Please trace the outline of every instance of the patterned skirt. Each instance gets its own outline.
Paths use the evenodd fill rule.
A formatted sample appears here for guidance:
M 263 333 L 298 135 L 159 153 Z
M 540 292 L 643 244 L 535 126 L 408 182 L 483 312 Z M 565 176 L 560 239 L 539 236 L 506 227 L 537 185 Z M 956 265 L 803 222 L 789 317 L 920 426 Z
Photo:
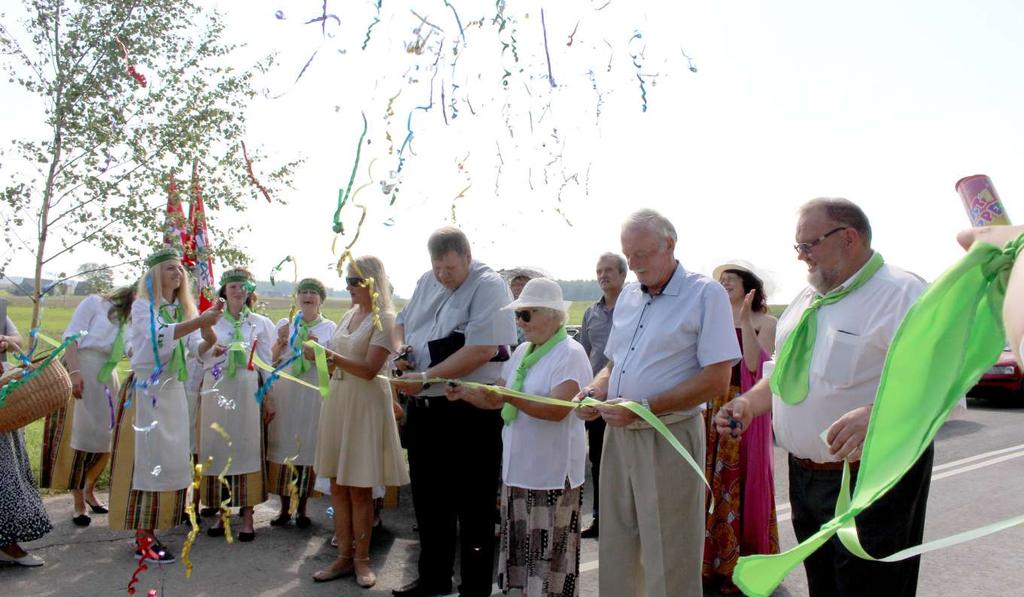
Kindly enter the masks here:
M 498 565 L 498 585 L 504 593 L 517 588 L 529 597 L 577 597 L 579 593 L 580 551 L 580 514 L 583 498 L 583 487 L 554 490 L 531 490 L 503 485 L 501 514 L 502 522 L 501 547 Z
M 290 485 L 293 479 L 293 472 L 287 465 L 273 462 L 268 460 L 264 462 L 267 475 L 267 492 L 282 497 L 291 497 L 291 489 Z M 316 476 L 312 465 L 293 465 L 298 476 L 295 480 L 299 499 L 305 499 L 309 497 L 315 497 L 320 494 L 314 490 Z
M 253 507 L 267 500 L 266 486 L 264 480 L 264 471 L 255 471 L 257 472 L 226 476 L 227 488 L 223 485 L 217 476 L 203 476 L 200 485 L 200 500 L 204 507 L 220 508 L 223 500 L 230 498 L 229 502 L 224 506 L 230 508 Z
M 57 490 L 84 489 L 88 481 L 95 482 L 110 459 L 110 453 L 95 453 L 76 450 L 70 446 L 71 433 L 74 411 L 73 397 L 66 406 L 49 415 L 45 418 L 40 476 L 40 487 Z
M 118 406 L 111 464 L 111 480 L 109 506 L 109 527 L 114 530 L 156 530 L 173 528 L 181 523 L 185 508 L 187 488 L 175 491 L 145 491 L 133 489 L 135 434 L 133 427 L 135 416 L 134 400 L 127 408 L 124 403 L 134 392 L 132 380 L 130 376 L 121 387 L 118 398 Z
M 33 482 L 31 467 L 21 429 L 8 432 L 0 433 L 0 501 L 0 545 L 32 541 L 40 538 L 53 529 L 39 494 Z

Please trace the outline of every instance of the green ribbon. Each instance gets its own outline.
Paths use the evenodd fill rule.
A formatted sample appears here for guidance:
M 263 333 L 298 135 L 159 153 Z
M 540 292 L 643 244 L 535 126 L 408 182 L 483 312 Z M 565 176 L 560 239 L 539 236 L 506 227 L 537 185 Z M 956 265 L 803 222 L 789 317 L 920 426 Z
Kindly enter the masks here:
M 321 396 L 325 399 L 329 396 L 330 391 L 329 384 L 329 374 L 325 348 L 321 345 L 311 340 L 308 340 L 302 345 L 310 347 L 314 350 L 315 356 L 315 362 L 318 374 L 318 385 Z
M 61 343 L 36 367 L 32 368 L 28 368 L 27 372 L 23 371 L 21 377 L 10 381 L 0 388 L 0 407 L 4 407 L 8 395 L 20 386 L 28 382 L 33 378 L 43 372 L 51 363 L 56 358 L 73 342 L 77 341 L 81 337 L 87 335 L 87 331 L 83 330 L 73 334 L 67 338 Z
M 170 368 L 177 371 L 177 379 L 183 382 L 187 380 L 188 374 L 185 357 L 185 348 L 183 336 L 177 340 L 170 363 Z M 160 314 L 162 319 L 166 322 L 172 321 L 180 324 L 183 320 L 183 313 L 179 306 L 172 304 L 164 304 L 160 306 Z M 173 306 L 173 313 L 169 312 Z
M 876 251 L 849 286 L 843 287 L 836 291 L 817 298 L 806 308 L 796 326 L 786 339 L 780 351 L 770 382 L 771 390 L 788 404 L 797 404 L 803 401 L 808 393 L 810 364 L 817 334 L 817 311 L 823 307 L 837 302 L 865 284 L 882 266 L 884 262 L 882 256 Z
M 243 307 L 237 320 L 233 318 L 229 311 L 225 310 L 223 315 L 233 327 L 233 331 L 231 339 L 228 346 L 227 365 L 227 374 L 229 378 L 235 378 L 238 366 L 247 367 L 247 362 L 248 356 L 241 330 L 241 325 L 250 313 L 249 307 Z
M 515 376 L 511 389 L 518 391 L 523 391 L 525 378 L 530 368 L 540 360 L 558 344 L 568 336 L 565 327 L 560 327 L 548 340 L 538 347 L 532 343 L 527 343 L 526 353 L 517 368 Z M 510 403 L 504 403 L 500 413 L 505 425 L 510 425 L 517 417 L 519 409 Z
M 305 343 L 309 338 L 311 329 L 317 325 L 322 321 L 322 317 L 318 315 L 316 319 L 308 323 L 300 319 L 296 342 L 300 345 Z M 300 356 L 294 363 L 292 367 L 292 371 L 296 376 L 301 376 L 307 372 L 312 364 L 309 360 Z
M 97 377 L 98 382 L 103 383 L 107 383 L 112 377 L 112 373 L 124 355 L 124 332 L 126 325 L 122 322 L 119 327 L 109 357 L 99 371 Z
M 851 553 L 864 559 L 876 559 L 863 549 L 856 534 L 855 517 L 892 488 L 923 454 L 956 404 L 1000 355 L 1005 341 L 1002 312 L 1007 283 L 1014 260 L 1024 246 L 1024 234 L 1002 249 L 986 243 L 975 243 L 967 255 L 935 281 L 908 312 L 890 345 L 868 426 L 856 487 L 851 498 L 849 465 L 845 465 L 834 518 L 803 543 L 781 554 L 740 557 L 732 579 L 747 595 L 769 596 L 788 573 L 835 534 Z M 878 559 L 887 562 L 897 561 L 981 537 L 1023 523 L 1024 516 L 1018 516 L 915 547 Z

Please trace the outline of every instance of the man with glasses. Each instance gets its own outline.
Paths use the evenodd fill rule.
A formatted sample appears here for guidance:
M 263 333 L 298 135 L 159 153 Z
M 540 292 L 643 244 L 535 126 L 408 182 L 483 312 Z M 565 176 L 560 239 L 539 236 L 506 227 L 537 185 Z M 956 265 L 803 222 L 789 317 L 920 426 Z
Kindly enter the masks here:
M 622 227 L 620 246 L 638 282 L 625 286 L 618 297 L 605 353 L 609 361 L 577 398 L 590 395 L 609 404 L 632 401 L 655 413 L 699 464 L 705 461 L 705 430 L 699 407 L 707 401 L 728 391 L 732 365 L 741 358 L 726 290 L 712 278 L 686 271 L 673 255 L 678 235 L 670 221 L 651 209 L 633 213 Z M 599 594 L 618 597 L 698 597 L 703 594 L 701 572 L 705 530 L 705 487 L 696 473 L 684 463 L 671 444 L 648 424 L 626 408 L 604 405 L 577 409 L 580 417 L 590 421 L 600 416 L 607 423 L 600 477 L 601 528 Z
M 788 465 L 793 528 L 798 541 L 805 541 L 834 516 L 844 460 L 848 460 L 855 476 L 873 403 L 888 348 L 906 312 L 925 288 L 916 276 L 885 264 L 880 254 L 871 248 L 871 226 L 861 208 L 846 199 L 820 198 L 801 206 L 796 231 L 796 257 L 807 265 L 809 287 L 800 293 L 778 320 L 774 370 L 752 389 L 723 407 L 714 421 L 720 433 L 742 434 L 754 416 L 772 411 L 776 442 L 790 453 Z M 810 596 L 915 595 L 919 565 L 918 557 L 894 563 L 874 562 L 853 557 L 835 536 L 804 561 Z M 921 542 L 933 455 L 931 445 L 897 485 L 855 519 L 861 544 L 875 557 L 883 557 Z
M 401 347 L 395 366 L 403 373 L 393 383 L 394 390 L 410 396 L 404 440 L 408 451 L 413 499 L 420 539 L 419 578 L 408 586 L 392 591 L 396 596 L 415 597 L 450 594 L 457 536 L 460 542 L 461 580 L 459 595 L 466 597 L 485 597 L 492 594 L 494 544 L 494 505 L 499 482 L 502 419 L 498 410 L 481 410 L 464 401 L 448 402 L 442 384 L 429 384 L 431 378 L 461 379 L 490 384 L 500 378 L 502 361 L 508 359 L 507 346 L 517 340 L 512 312 L 500 310 L 512 301 L 508 286 L 498 273 L 472 258 L 468 238 L 456 227 L 444 227 L 434 232 L 427 241 L 433 270 L 420 277 L 412 296 L 395 320 L 396 345 Z

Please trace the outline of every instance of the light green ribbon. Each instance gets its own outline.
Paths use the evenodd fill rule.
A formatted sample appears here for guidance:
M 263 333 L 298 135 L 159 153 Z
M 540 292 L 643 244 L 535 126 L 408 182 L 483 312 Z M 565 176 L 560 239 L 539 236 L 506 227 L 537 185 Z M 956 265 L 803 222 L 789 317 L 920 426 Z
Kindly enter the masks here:
M 771 390 L 788 404 L 798 404 L 806 398 L 809 387 L 809 370 L 817 333 L 817 312 L 820 308 L 837 302 L 865 284 L 882 266 L 884 262 L 882 256 L 876 251 L 849 286 L 817 298 L 806 308 L 796 326 L 787 337 L 779 353 L 775 368 L 770 379 Z
M 119 327 L 109 357 L 101 368 L 97 375 L 98 382 L 103 383 L 107 383 L 112 377 L 112 373 L 122 358 L 124 353 L 124 337 L 125 323 L 122 322 Z
M 308 339 L 303 345 L 310 347 L 314 350 L 315 358 L 315 362 L 318 374 L 318 385 L 321 396 L 325 399 L 329 396 L 330 391 L 329 384 L 329 373 L 326 356 L 326 351 L 324 347 L 318 343 Z
M 317 325 L 322 321 L 322 317 L 318 315 L 316 319 L 308 323 L 303 320 L 299 319 L 299 327 L 296 340 L 297 345 L 303 345 L 309 338 L 311 329 Z M 301 355 L 292 366 L 292 372 L 298 376 L 302 376 L 311 367 L 312 363 Z
M 222 313 L 228 322 L 232 324 L 233 328 L 232 336 L 228 346 L 227 367 L 227 373 L 229 378 L 234 378 L 239 366 L 245 368 L 247 365 L 247 360 L 248 356 L 241 330 L 241 325 L 250 313 L 249 307 L 243 307 L 237 320 L 226 310 Z
M 849 464 L 845 465 L 834 519 L 824 524 L 818 532 L 794 548 L 781 554 L 740 557 L 732 579 L 747 595 L 769 596 L 791 570 L 837 533 L 844 546 L 859 558 L 875 560 L 859 543 L 854 518 L 892 488 L 920 458 L 956 404 L 1000 355 L 1005 341 L 1002 314 L 1007 282 L 1014 260 L 1024 245 L 1024 234 L 1002 249 L 986 243 L 975 243 L 968 254 L 932 284 L 907 313 L 889 348 L 868 426 L 856 487 L 851 498 Z M 988 535 L 1024 522 L 1024 516 L 1019 516 L 904 550 L 878 560 L 886 562 L 897 561 Z
M 548 340 L 538 347 L 532 343 L 528 343 L 525 355 L 518 366 L 511 389 L 522 392 L 524 386 L 525 378 L 530 368 L 539 361 L 559 343 L 567 338 L 567 333 L 565 327 L 560 327 Z M 500 413 L 505 425 L 511 424 L 517 417 L 519 409 L 510 403 L 504 403 Z
M 185 358 L 185 350 L 184 339 L 180 338 L 176 343 L 170 363 L 170 368 L 177 371 L 177 379 L 183 382 L 187 380 L 188 374 Z M 160 306 L 160 314 L 162 319 L 166 322 L 172 321 L 180 324 L 183 320 L 183 314 L 181 308 L 175 304 L 164 304 Z M 173 306 L 173 313 L 170 312 Z

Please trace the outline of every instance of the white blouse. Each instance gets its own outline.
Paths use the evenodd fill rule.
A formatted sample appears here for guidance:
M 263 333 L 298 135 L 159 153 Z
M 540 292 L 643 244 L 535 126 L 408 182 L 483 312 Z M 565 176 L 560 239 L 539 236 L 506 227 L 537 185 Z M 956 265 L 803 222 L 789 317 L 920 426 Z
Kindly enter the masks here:
M 143 298 L 135 300 L 132 305 L 130 330 L 126 330 L 126 335 L 130 334 L 130 343 L 125 342 L 131 349 L 131 365 L 138 375 L 139 371 L 150 372 L 156 367 L 151 339 L 150 300 Z M 173 321 L 165 321 L 157 308 L 155 312 L 155 321 L 157 350 L 161 363 L 167 364 L 170 359 L 177 344 L 173 334 L 177 324 Z M 186 352 L 196 352 L 201 336 L 197 330 L 180 339 L 185 343 Z M 171 304 L 173 309 L 180 308 L 175 304 Z
M 503 427 L 503 481 L 506 485 L 533 490 L 564 490 L 567 478 L 572 489 L 581 486 L 585 478 L 586 441 L 584 421 L 567 409 L 567 415 L 560 421 L 551 421 L 535 418 L 520 410 L 515 421 Z M 570 338 L 565 338 L 527 371 L 522 392 L 548 397 L 553 388 L 566 381 L 573 380 L 581 387 L 591 384 L 593 377 L 589 359 L 582 345 Z M 505 387 L 511 387 L 515 379 L 516 370 L 525 355 L 528 342 L 518 347 L 502 370 Z
M 242 320 L 240 327 L 241 334 L 247 353 L 251 350 L 254 339 L 256 340 L 256 352 L 263 361 L 270 363 L 272 346 L 277 333 L 269 318 L 251 311 Z M 234 334 L 234 327 L 225 308 L 224 314 L 213 327 L 219 344 L 226 346 L 230 343 Z M 212 348 L 199 356 L 199 361 L 203 363 L 204 370 L 211 370 L 213 366 L 226 360 L 226 354 L 214 357 Z
M 337 324 L 326 317 L 321 316 L 320 321 L 310 329 L 310 335 L 315 336 L 321 345 L 327 346 L 334 334 Z M 293 319 L 282 318 L 277 323 L 273 332 L 273 339 L 276 340 L 277 334 L 281 327 L 288 326 L 288 339 L 294 332 Z M 284 361 L 291 357 L 290 349 L 287 345 L 281 352 L 279 361 Z
M 114 306 L 112 302 L 97 295 L 90 295 L 80 302 L 73 315 L 63 335 L 64 340 L 84 329 L 88 334 L 79 338 L 77 342 L 79 349 L 94 349 L 107 353 L 111 351 L 120 326 L 109 319 L 109 311 Z M 130 345 L 130 326 L 126 326 L 124 344 L 126 350 Z

